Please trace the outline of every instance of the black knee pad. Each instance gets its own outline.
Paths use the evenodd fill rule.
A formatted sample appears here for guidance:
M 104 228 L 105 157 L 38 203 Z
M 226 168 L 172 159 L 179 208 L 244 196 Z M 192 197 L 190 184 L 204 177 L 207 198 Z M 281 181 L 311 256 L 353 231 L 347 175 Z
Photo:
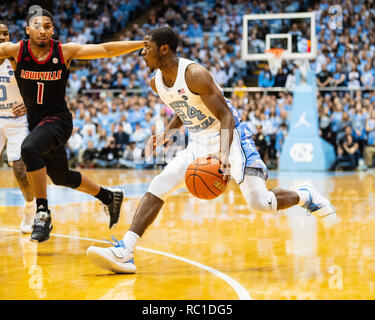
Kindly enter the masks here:
M 27 172 L 30 172 L 38 170 L 44 167 L 45 165 L 42 155 L 42 153 L 38 146 L 31 141 L 26 138 L 22 144 L 21 149 L 21 156 L 26 166 Z
M 48 173 L 52 181 L 55 185 L 63 186 L 75 189 L 79 187 L 81 183 L 81 175 L 79 172 L 70 170 L 66 172 L 59 171 L 61 172 Z
M 70 170 L 70 176 L 69 183 L 68 187 L 75 189 L 79 187 L 81 184 L 82 179 L 81 174 L 80 172 L 76 171 L 74 171 Z

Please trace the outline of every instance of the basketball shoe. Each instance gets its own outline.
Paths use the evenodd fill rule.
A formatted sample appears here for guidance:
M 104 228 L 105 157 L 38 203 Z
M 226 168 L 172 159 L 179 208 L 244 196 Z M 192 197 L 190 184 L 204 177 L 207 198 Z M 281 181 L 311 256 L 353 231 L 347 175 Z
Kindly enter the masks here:
M 335 209 L 330 201 L 324 197 L 318 192 L 316 190 L 312 185 L 306 183 L 301 185 L 297 189 L 300 191 L 307 191 L 309 195 L 309 199 L 306 201 L 302 207 L 306 209 L 309 213 L 319 218 L 321 218 L 325 226 L 329 227 L 335 224 L 338 220 Z
M 103 203 L 105 213 L 110 217 L 109 227 L 110 229 L 117 224 L 121 213 L 121 206 L 123 201 L 124 195 L 123 190 L 118 188 L 107 188 L 112 192 L 113 196 L 111 203 L 108 205 L 104 205 Z
M 51 221 L 51 217 L 50 210 L 44 211 L 46 210 L 39 210 L 41 211 L 37 211 L 34 221 L 33 230 L 31 236 L 31 240 L 34 241 L 42 242 L 48 240 L 50 236 L 50 232 L 52 231 L 53 227 Z
M 133 253 L 128 250 L 125 246 L 123 240 L 117 241 L 118 240 L 114 237 L 111 238 L 116 242 L 114 243 L 107 241 L 113 245 L 113 247 L 101 248 L 103 247 L 90 246 L 87 250 L 86 255 L 91 263 L 102 269 L 116 273 L 135 273 L 137 269 L 135 265 L 134 260 Z
M 31 205 L 25 205 L 24 209 L 24 213 L 22 221 L 20 227 L 21 232 L 25 234 L 29 234 L 32 233 L 33 228 L 34 214 L 34 206 L 33 204 Z

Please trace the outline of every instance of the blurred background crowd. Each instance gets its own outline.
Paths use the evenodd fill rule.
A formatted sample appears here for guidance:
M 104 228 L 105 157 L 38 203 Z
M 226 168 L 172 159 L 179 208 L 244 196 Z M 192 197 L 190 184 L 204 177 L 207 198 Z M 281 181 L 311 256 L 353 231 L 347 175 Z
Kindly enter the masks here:
M 300 12 L 316 11 L 316 30 L 318 38 L 318 57 L 310 63 L 311 69 L 315 72 L 319 89 L 335 86 L 336 90 L 320 90 L 318 98 L 319 124 L 322 137 L 334 145 L 338 158 L 332 169 L 345 168 L 350 169 L 372 167 L 375 153 L 375 93 L 368 88 L 375 86 L 375 33 L 373 33 L 375 20 L 375 1 L 363 0 L 344 1 L 342 5 L 343 10 L 342 29 L 333 30 L 327 27 L 329 22 L 328 8 L 332 3 L 326 0 L 281 1 L 211 0 L 201 1 L 183 0 L 179 1 L 165 0 L 160 3 L 156 1 L 116 0 L 109 1 L 93 0 L 88 1 L 64 0 L 44 6 L 54 14 L 55 37 L 63 42 L 94 43 L 112 40 L 141 40 L 149 29 L 166 24 L 173 26 L 180 38 L 179 55 L 197 61 L 210 70 L 218 83 L 224 88 L 233 87 L 226 94 L 240 111 L 243 121 L 248 122 L 254 134 L 254 139 L 264 160 L 271 169 L 277 168 L 277 160 L 290 124 L 288 118 L 293 102 L 294 74 L 296 67 L 292 62 L 284 62 L 276 75 L 272 75 L 267 65 L 241 60 L 242 15 L 252 13 Z M 71 66 L 71 73 L 67 90 L 67 103 L 74 116 L 74 132 L 67 146 L 72 166 L 89 167 L 121 167 L 134 168 L 155 167 L 152 163 L 144 164 L 143 154 L 146 141 L 150 135 L 163 129 L 174 113 L 152 91 L 149 85 L 151 76 L 138 52 L 121 57 L 84 61 L 75 61 Z M 7 20 L 12 42 L 25 38 L 25 3 L 21 0 L 0 4 L 0 19 Z M 181 129 L 178 137 L 167 146 L 166 162 L 185 146 L 188 133 Z M 285 91 L 252 93 L 237 90 L 248 86 L 269 87 L 286 87 Z M 255 31 L 250 43 L 255 46 L 260 42 Z

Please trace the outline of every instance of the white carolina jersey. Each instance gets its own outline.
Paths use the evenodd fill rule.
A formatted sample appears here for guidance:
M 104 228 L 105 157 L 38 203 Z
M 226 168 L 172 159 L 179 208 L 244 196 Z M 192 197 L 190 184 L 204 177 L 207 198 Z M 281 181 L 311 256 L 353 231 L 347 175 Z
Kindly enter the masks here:
M 158 93 L 163 102 L 173 109 L 175 113 L 179 116 L 182 121 L 184 126 L 188 128 L 191 138 L 199 139 L 216 136 L 220 133 L 220 122 L 205 105 L 200 96 L 191 92 L 188 87 L 185 80 L 185 72 L 187 67 L 192 64 L 197 62 L 183 58 L 179 58 L 177 77 L 173 86 L 168 88 L 164 83 L 161 71 L 158 69 L 155 76 L 155 84 Z M 221 89 L 214 80 L 216 85 Z
M 24 103 L 18 87 L 16 79 L 14 75 L 14 71 L 12 66 L 8 59 L 5 59 L 3 63 L 0 66 L 0 117 L 15 117 L 11 110 L 12 106 L 17 103 Z

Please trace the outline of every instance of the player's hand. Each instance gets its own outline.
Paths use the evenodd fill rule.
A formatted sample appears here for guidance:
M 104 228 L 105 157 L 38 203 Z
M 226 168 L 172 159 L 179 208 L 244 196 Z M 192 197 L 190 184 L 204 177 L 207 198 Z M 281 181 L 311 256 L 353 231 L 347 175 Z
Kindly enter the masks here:
M 145 156 L 146 158 L 152 155 L 153 151 L 158 147 L 164 145 L 168 140 L 166 137 L 164 132 L 161 132 L 163 133 L 153 135 L 149 138 L 146 144 L 145 151 Z
M 222 173 L 224 177 L 223 179 L 227 181 L 229 181 L 231 173 L 230 166 L 230 164 L 229 163 L 225 164 L 226 163 L 221 163 L 220 165 L 219 172 L 221 175 Z
M 25 115 L 27 112 L 26 106 L 22 103 L 18 103 L 14 105 L 13 105 L 12 109 L 12 113 L 17 117 L 19 117 Z
M 227 182 L 230 178 L 230 166 L 229 161 L 228 159 L 224 160 L 220 160 L 220 156 L 217 154 L 208 154 L 207 157 L 207 159 L 211 159 L 210 158 L 218 160 L 220 164 L 219 171 L 220 174 L 224 175 L 224 180 L 227 180 Z
M 220 159 L 220 164 L 219 173 L 220 173 L 224 175 L 224 180 L 229 181 L 231 173 L 229 160 L 227 158 L 225 159 Z

